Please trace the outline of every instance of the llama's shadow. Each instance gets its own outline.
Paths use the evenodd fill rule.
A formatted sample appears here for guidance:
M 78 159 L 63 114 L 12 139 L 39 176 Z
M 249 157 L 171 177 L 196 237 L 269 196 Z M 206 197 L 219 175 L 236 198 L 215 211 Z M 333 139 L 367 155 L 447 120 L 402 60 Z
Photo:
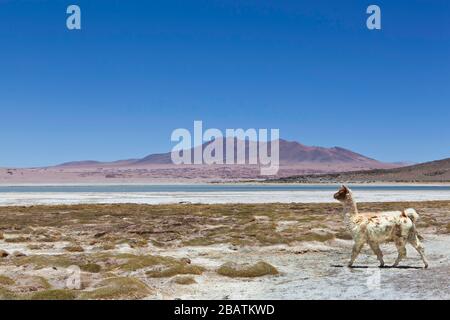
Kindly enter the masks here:
M 381 267 L 377 266 L 369 266 L 359 265 L 349 267 L 345 265 L 330 265 L 333 267 L 338 268 L 342 268 L 347 267 L 353 269 L 365 269 L 372 268 L 391 269 L 423 269 L 423 267 L 413 266 L 385 266 Z

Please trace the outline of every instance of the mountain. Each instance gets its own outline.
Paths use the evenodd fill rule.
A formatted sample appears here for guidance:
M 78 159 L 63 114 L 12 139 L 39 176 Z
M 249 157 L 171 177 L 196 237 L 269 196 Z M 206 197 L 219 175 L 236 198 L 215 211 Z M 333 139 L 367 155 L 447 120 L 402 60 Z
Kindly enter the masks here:
M 294 141 L 288 141 L 280 139 L 280 161 L 287 163 L 309 162 L 328 163 L 347 163 L 351 162 L 366 163 L 373 165 L 381 165 L 381 162 L 375 160 L 362 155 L 340 147 L 327 148 L 312 146 L 306 146 Z
M 103 162 L 93 160 L 68 162 L 55 166 L 36 168 L 0 168 L 0 184 L 31 183 L 147 183 L 210 182 L 231 182 L 247 180 L 263 180 L 268 177 L 261 174 L 264 165 L 256 164 L 249 164 L 248 154 L 250 142 L 246 141 L 244 145 L 246 157 L 246 164 L 238 165 L 223 164 L 211 165 L 176 165 L 172 163 L 170 152 L 149 155 L 142 158 Z M 293 177 L 303 177 L 313 174 L 335 174 L 348 171 L 359 172 L 375 169 L 389 169 L 401 166 L 402 164 L 384 163 L 349 150 L 339 147 L 328 148 L 304 145 L 298 142 L 279 139 L 279 170 L 274 172 L 274 178 Z M 214 142 L 210 141 L 191 150 L 191 160 L 196 151 L 203 151 Z M 231 140 L 223 140 L 223 159 L 226 159 L 226 143 Z M 270 151 L 271 142 L 259 147 Z M 235 161 L 238 147 L 234 145 Z
M 397 164 L 384 163 L 340 147 L 329 148 L 312 146 L 307 146 L 297 142 L 279 139 L 279 155 L 280 163 L 284 165 L 292 165 L 309 163 L 310 164 L 345 164 L 358 166 L 363 169 L 382 168 L 391 168 L 401 165 Z M 144 166 L 158 164 L 172 164 L 171 153 L 167 152 L 168 153 L 151 154 L 140 159 L 123 160 L 109 163 L 94 161 L 82 161 L 65 163 L 59 166 L 88 166 L 111 165 Z M 227 152 L 225 147 L 227 140 L 223 140 L 223 162 L 225 162 Z M 248 163 L 249 143 L 247 140 L 245 144 L 246 163 Z M 212 141 L 204 143 L 201 147 L 203 151 Z M 235 160 L 237 152 L 236 142 L 234 148 Z M 192 160 L 194 153 L 194 147 L 190 151 Z M 270 141 L 267 146 L 263 145 L 264 148 L 270 149 Z
M 315 183 L 325 182 L 334 183 L 340 183 L 345 182 L 349 183 L 386 182 L 450 182 L 450 158 L 439 160 L 397 168 L 389 169 L 381 169 L 361 171 L 351 171 L 347 172 L 312 175 L 304 175 L 285 177 L 278 179 L 271 179 L 270 182 L 292 182 Z

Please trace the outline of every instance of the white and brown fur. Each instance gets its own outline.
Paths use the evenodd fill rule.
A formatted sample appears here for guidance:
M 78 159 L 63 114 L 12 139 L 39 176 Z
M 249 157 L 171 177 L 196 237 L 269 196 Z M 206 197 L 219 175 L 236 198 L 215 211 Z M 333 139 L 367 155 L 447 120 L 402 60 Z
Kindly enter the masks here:
M 371 248 L 377 256 L 380 263 L 380 267 L 384 266 L 383 255 L 379 246 L 381 243 L 394 241 L 398 251 L 398 256 L 393 266 L 397 267 L 402 258 L 406 257 L 406 244 L 409 243 L 415 248 L 421 257 L 425 267 L 429 266 L 424 252 L 424 248 L 420 240 L 420 237 L 416 229 L 415 224 L 419 216 L 415 210 L 410 208 L 402 211 L 379 212 L 373 213 L 359 213 L 351 191 L 348 187 L 342 186 L 337 193 L 334 194 L 334 198 L 342 203 L 344 207 L 344 221 L 355 242 L 353 248 L 351 258 L 348 266 L 352 266 L 355 260 L 365 243 L 368 243 Z

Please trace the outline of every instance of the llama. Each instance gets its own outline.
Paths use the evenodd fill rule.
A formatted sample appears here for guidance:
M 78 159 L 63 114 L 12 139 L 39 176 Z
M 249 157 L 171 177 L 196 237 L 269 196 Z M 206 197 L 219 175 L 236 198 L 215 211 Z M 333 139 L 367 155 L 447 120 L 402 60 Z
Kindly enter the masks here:
M 338 192 L 334 194 L 334 198 L 343 204 L 344 209 L 343 211 L 345 224 L 350 232 L 354 241 L 351 258 L 348 266 L 351 267 L 366 242 L 367 242 L 376 255 L 380 263 L 380 267 L 384 266 L 383 254 L 380 249 L 379 244 L 386 242 L 393 241 L 397 247 L 398 255 L 393 267 L 397 267 L 400 262 L 406 255 L 406 243 L 410 243 L 418 252 L 426 269 L 429 265 L 425 256 L 424 248 L 419 238 L 421 238 L 416 229 L 415 224 L 419 216 L 415 210 L 410 208 L 403 211 L 398 211 L 371 213 L 359 213 L 355 202 L 352 195 L 352 191 L 347 187 L 343 185 Z

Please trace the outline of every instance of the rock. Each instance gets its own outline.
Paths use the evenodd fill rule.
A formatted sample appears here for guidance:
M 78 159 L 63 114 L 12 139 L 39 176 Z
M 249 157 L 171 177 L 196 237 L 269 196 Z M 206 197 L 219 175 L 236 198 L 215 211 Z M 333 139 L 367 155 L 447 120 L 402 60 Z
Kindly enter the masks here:
M 191 264 L 191 260 L 188 258 L 181 258 L 180 260 L 185 263 L 187 264 Z
M 105 233 L 107 232 L 98 232 L 100 233 L 96 233 L 94 236 L 94 238 L 99 238 L 107 234 Z
M 2 232 L 0 232 L 0 240 L 4 239 L 4 236 Z
M 9 256 L 9 253 L 5 251 L 0 249 L 0 256 L 1 258 L 5 258 L 5 257 Z
M 22 257 L 27 255 L 23 253 L 18 251 L 14 251 L 12 255 L 15 257 Z

